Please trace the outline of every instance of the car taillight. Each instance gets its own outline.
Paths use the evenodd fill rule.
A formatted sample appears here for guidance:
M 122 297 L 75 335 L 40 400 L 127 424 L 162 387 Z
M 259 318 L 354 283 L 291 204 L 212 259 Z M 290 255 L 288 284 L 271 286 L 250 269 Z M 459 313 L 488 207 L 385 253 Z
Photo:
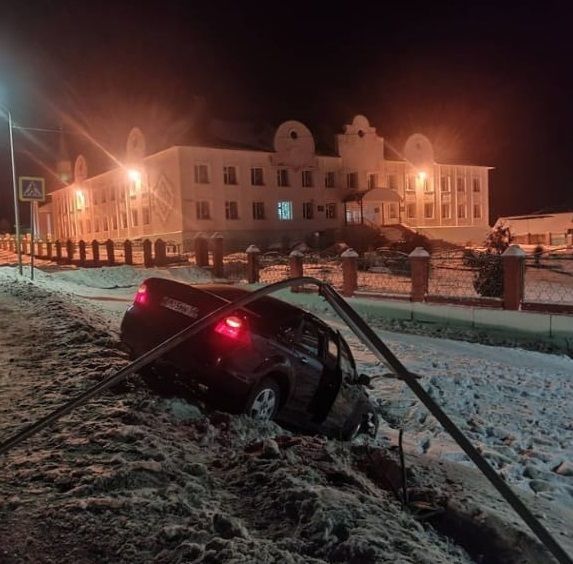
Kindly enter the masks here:
M 232 316 L 228 316 L 219 321 L 215 327 L 215 332 L 221 335 L 223 335 L 244 344 L 249 344 L 251 341 L 251 336 L 246 319 L 233 315 Z
M 148 290 L 146 285 L 145 284 L 141 284 L 137 291 L 135 296 L 134 299 L 134 303 L 138 305 L 146 305 L 148 302 Z

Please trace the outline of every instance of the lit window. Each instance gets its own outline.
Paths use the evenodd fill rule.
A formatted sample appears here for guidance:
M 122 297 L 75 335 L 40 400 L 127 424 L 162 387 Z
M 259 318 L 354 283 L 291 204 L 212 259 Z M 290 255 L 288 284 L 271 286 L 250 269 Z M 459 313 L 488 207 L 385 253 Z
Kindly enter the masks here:
M 440 186 L 441 192 L 450 192 L 451 180 L 452 179 L 448 176 L 441 176 L 440 179 Z
M 406 207 L 406 216 L 408 219 L 412 219 L 416 218 L 416 204 L 414 203 L 408 203 Z
M 434 204 L 432 203 L 425 203 L 424 206 L 424 218 L 427 219 L 432 219 L 434 216 Z
M 235 166 L 224 166 L 223 168 L 224 184 L 229 185 L 237 185 L 237 171 Z
M 131 222 L 134 227 L 138 226 L 138 210 L 136 209 L 132 209 L 131 212 Z
M 194 169 L 194 173 L 195 183 L 204 184 L 209 184 L 209 172 L 207 164 L 195 164 Z
M 474 204 L 473 209 L 474 213 L 473 214 L 474 219 L 481 219 L 482 215 L 482 211 L 481 204 Z
M 304 202 L 303 205 L 303 218 L 306 219 L 313 219 L 314 217 L 314 204 L 311 202 Z
M 325 173 L 325 187 L 328 188 L 334 188 L 335 186 L 335 172 L 331 171 L 329 171 Z
M 457 192 L 465 192 L 466 188 L 465 183 L 465 178 L 460 176 L 458 176 L 456 180 L 456 186 Z
M 263 168 L 258 167 L 254 167 L 252 168 L 251 169 L 251 185 L 256 186 L 260 186 L 264 185 L 264 177 Z
M 291 201 L 279 201 L 277 204 L 277 214 L 279 220 L 293 220 L 293 207 Z
M 458 204 L 457 209 L 457 217 L 461 219 L 465 219 L 466 217 L 466 205 L 464 204 Z
M 148 225 L 151 223 L 150 218 L 150 208 L 148 207 L 143 207 L 142 210 L 142 215 L 143 225 Z
M 374 173 L 370 173 L 369 175 L 368 173 L 368 187 L 369 189 L 373 189 L 378 187 L 378 174 Z
M 441 208 L 441 215 L 442 219 L 450 219 L 451 217 L 451 207 L 449 203 L 442 203 Z
M 76 206 L 77 210 L 82 210 L 86 207 L 85 204 L 85 195 L 83 191 L 79 190 L 76 193 Z
M 474 193 L 479 193 L 481 190 L 481 185 L 480 178 L 473 178 L 472 181 L 472 188 Z
M 289 178 L 288 169 L 277 169 L 277 185 L 280 187 L 288 187 L 289 185 Z
M 265 211 L 264 202 L 252 202 L 252 207 L 253 219 L 258 220 L 264 220 L 265 218 Z
M 326 204 L 325 215 L 326 219 L 336 219 L 337 215 L 337 204 L 333 202 Z
M 312 171 L 308 170 L 303 170 L 302 173 L 302 186 L 305 187 L 313 187 L 313 175 Z
M 202 220 L 210 219 L 211 215 L 210 214 L 210 203 L 207 201 L 197 201 L 196 204 L 196 209 L 197 219 L 204 219 Z
M 226 201 L 225 204 L 225 216 L 227 220 L 235 220 L 239 219 L 238 208 L 238 203 L 235 201 Z
M 358 185 L 358 173 L 354 172 L 347 174 L 347 189 L 357 189 Z

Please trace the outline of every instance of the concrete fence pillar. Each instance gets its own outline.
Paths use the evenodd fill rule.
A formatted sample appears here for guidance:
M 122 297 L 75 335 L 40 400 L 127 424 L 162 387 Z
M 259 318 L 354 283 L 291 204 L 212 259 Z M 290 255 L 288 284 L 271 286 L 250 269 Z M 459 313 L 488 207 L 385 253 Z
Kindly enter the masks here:
M 91 244 L 92 250 L 92 256 L 94 265 L 99 265 L 100 260 L 99 243 L 98 241 L 94 239 Z
M 124 247 L 124 260 L 126 265 L 133 265 L 133 253 L 132 242 L 129 240 L 125 240 L 123 245 Z
M 355 292 L 358 286 L 358 253 L 351 248 L 349 248 L 341 254 L 342 264 L 343 283 L 342 286 L 342 294 L 347 297 L 351 297 Z
M 157 266 L 164 266 L 167 264 L 166 243 L 161 239 L 157 239 L 154 243 L 154 264 Z
M 524 297 L 525 257 L 526 255 L 519 245 L 509 245 L 502 255 L 503 281 L 503 299 L 504 309 L 513 310 L 519 310 Z
M 80 240 L 78 244 L 79 252 L 79 260 L 80 266 L 84 266 L 86 262 L 86 255 L 87 257 L 86 248 L 86 243 L 84 240 Z
M 61 241 L 57 240 L 56 240 L 55 245 L 55 249 L 57 263 L 62 261 L 62 245 Z
M 203 267 L 209 266 L 208 240 L 201 233 L 196 236 L 194 240 L 194 244 L 195 258 L 196 266 Z
M 411 301 L 416 302 L 423 302 L 428 292 L 429 284 L 429 278 L 430 256 L 428 252 L 422 247 L 417 247 L 409 254 L 408 259 L 410 263 L 411 271 Z
M 66 242 L 66 249 L 67 263 L 70 264 L 72 263 L 74 256 L 75 247 L 74 242 L 68 239 Z
M 304 255 L 301 251 L 297 250 L 293 250 L 289 255 L 289 278 L 295 278 L 302 277 L 304 269 L 303 264 Z M 291 292 L 295 292 L 295 293 L 300 291 L 300 286 L 291 286 Z
M 105 241 L 106 252 L 107 256 L 107 262 L 108 266 L 114 266 L 115 262 L 115 245 L 113 240 L 109 239 Z
M 46 242 L 46 256 L 50 261 L 52 258 L 52 245 L 54 244 L 50 240 Z
M 259 282 L 259 269 L 260 271 L 259 261 L 260 249 L 254 245 L 250 245 L 246 250 L 247 258 L 247 280 L 250 284 L 254 283 Z
M 152 242 L 148 239 L 143 240 L 143 248 L 144 266 L 147 268 L 151 268 L 153 265 L 152 246 Z
M 216 233 L 211 236 L 211 240 L 213 253 L 213 268 L 212 272 L 215 277 L 220 278 L 224 277 L 224 240 L 223 235 L 219 233 Z

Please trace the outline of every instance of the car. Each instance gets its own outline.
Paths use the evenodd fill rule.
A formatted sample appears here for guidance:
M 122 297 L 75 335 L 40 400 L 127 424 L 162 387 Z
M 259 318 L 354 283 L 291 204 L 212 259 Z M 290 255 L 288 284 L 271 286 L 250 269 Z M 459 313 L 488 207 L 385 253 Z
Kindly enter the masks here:
M 254 301 L 210 325 L 144 369 L 144 380 L 156 388 L 163 386 L 183 394 L 205 393 L 208 400 L 223 405 L 228 411 L 247 414 L 259 420 L 275 420 L 287 428 L 349 440 L 362 433 L 375 435 L 378 423 L 375 408 L 366 390 L 370 379 L 365 375 L 358 375 L 351 351 L 343 337 L 314 315 L 281 300 L 266 296 Z M 133 303 L 125 313 L 121 326 L 121 341 L 128 349 L 132 359 L 137 358 L 192 323 L 220 307 L 244 296 L 249 290 L 229 285 L 192 285 L 160 278 L 148 278 L 138 289 Z

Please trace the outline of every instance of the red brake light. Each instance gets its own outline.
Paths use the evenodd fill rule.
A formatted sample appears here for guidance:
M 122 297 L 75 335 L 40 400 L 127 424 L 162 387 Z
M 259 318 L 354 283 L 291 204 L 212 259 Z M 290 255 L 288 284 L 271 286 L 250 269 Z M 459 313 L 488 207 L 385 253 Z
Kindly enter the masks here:
M 223 318 L 221 321 L 219 321 L 215 327 L 215 332 L 248 345 L 251 341 L 250 335 L 246 320 L 234 315 Z
M 147 288 L 145 284 L 141 284 L 137 291 L 137 292 L 134 299 L 134 303 L 140 305 L 146 305 L 148 301 L 148 292 Z

